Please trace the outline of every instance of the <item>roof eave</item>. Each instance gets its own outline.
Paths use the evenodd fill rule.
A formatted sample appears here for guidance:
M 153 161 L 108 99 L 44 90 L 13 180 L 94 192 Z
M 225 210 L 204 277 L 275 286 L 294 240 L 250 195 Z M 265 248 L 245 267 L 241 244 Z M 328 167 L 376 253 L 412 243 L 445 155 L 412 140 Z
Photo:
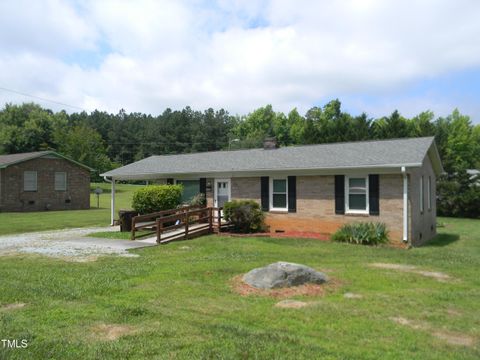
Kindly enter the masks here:
M 43 152 L 40 154 L 35 154 L 26 158 L 25 158 L 1 165 L 0 168 L 6 168 L 12 165 L 13 165 L 27 161 L 37 158 L 42 156 L 47 155 L 52 152 Z
M 429 148 L 427 154 L 430 158 L 432 165 L 437 176 L 444 174 L 445 174 L 445 170 L 444 170 L 440 155 L 434 139 L 433 139 L 432 143 Z
M 95 172 L 96 170 L 88 166 L 78 162 L 70 158 L 58 153 L 54 151 L 44 151 L 46 152 L 39 153 L 23 159 L 11 162 L 6 164 L 0 165 L 0 169 L 3 169 L 13 165 L 21 163 L 38 158 L 40 158 L 46 155 L 50 155 L 52 154 L 61 158 L 65 160 L 73 163 L 84 168 L 85 168 L 91 172 Z
M 198 172 L 158 172 L 138 173 L 138 172 L 123 174 L 115 174 L 113 171 L 100 174 L 100 176 L 114 178 L 117 180 L 127 180 L 142 179 L 142 177 L 151 179 L 156 177 L 159 178 L 165 178 L 179 176 L 183 176 L 187 174 L 206 175 L 228 173 L 237 174 L 248 173 L 248 174 L 260 172 L 291 172 L 314 171 L 335 171 L 339 172 L 346 171 L 350 171 L 356 169 L 362 170 L 369 169 L 386 169 L 391 170 L 396 169 L 400 172 L 402 167 L 412 168 L 413 167 L 421 167 L 422 163 L 405 163 L 401 164 L 388 164 L 376 165 L 354 166 L 325 167 L 309 168 L 290 168 L 276 169 L 272 168 L 256 169 L 240 169 L 234 170 L 230 169 Z

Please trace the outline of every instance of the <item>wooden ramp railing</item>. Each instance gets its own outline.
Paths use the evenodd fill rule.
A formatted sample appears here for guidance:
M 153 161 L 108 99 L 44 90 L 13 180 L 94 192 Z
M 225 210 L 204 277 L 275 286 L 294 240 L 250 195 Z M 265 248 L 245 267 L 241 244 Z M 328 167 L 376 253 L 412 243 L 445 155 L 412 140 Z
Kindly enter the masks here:
M 157 218 L 176 214 L 183 213 L 190 210 L 204 208 L 199 206 L 187 206 L 179 208 L 166 210 L 148 214 L 136 216 L 132 218 L 132 226 L 131 239 L 134 240 L 137 238 L 143 237 L 151 235 L 155 233 L 156 225 L 156 220 Z M 135 233 L 142 230 L 145 232 L 139 236 Z
M 140 236 L 147 236 L 155 233 L 157 243 L 167 243 L 176 240 L 187 239 L 215 232 L 220 232 L 222 228 L 228 225 L 223 219 L 222 208 L 208 207 L 187 207 L 183 208 L 175 209 L 134 217 L 132 220 L 132 241 L 139 237 L 135 233 L 140 230 L 145 230 L 150 231 Z

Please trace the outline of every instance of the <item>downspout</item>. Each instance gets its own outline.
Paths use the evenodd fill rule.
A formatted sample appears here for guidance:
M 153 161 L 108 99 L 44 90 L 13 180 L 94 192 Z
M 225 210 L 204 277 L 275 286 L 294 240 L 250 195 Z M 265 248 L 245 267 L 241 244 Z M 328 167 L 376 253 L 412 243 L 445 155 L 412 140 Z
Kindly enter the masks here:
M 106 177 L 108 176 L 104 176 L 104 180 L 109 183 L 111 183 L 111 224 L 112 226 L 116 224 L 114 224 L 115 208 L 115 181 L 112 177 L 112 180 L 110 180 Z
M 403 240 L 405 243 L 408 242 L 408 178 L 405 167 L 402 167 L 401 170 L 403 177 Z

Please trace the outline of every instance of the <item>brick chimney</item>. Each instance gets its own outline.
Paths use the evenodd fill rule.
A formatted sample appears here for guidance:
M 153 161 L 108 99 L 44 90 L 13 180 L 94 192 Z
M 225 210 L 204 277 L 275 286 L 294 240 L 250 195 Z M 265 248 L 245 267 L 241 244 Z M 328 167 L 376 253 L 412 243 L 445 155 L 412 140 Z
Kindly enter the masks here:
M 274 137 L 269 137 L 264 139 L 263 146 L 264 150 L 269 150 L 278 148 L 276 138 Z

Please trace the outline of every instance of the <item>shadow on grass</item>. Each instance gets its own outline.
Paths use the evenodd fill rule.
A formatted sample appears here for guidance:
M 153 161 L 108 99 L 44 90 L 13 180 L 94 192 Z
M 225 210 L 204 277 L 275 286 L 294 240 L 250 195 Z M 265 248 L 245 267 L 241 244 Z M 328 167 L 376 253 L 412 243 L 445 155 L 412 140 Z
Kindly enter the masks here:
M 459 240 L 459 238 L 460 238 L 458 234 L 446 233 L 442 233 L 444 234 L 439 234 L 434 238 L 423 246 L 428 247 L 441 247 L 449 245 Z

